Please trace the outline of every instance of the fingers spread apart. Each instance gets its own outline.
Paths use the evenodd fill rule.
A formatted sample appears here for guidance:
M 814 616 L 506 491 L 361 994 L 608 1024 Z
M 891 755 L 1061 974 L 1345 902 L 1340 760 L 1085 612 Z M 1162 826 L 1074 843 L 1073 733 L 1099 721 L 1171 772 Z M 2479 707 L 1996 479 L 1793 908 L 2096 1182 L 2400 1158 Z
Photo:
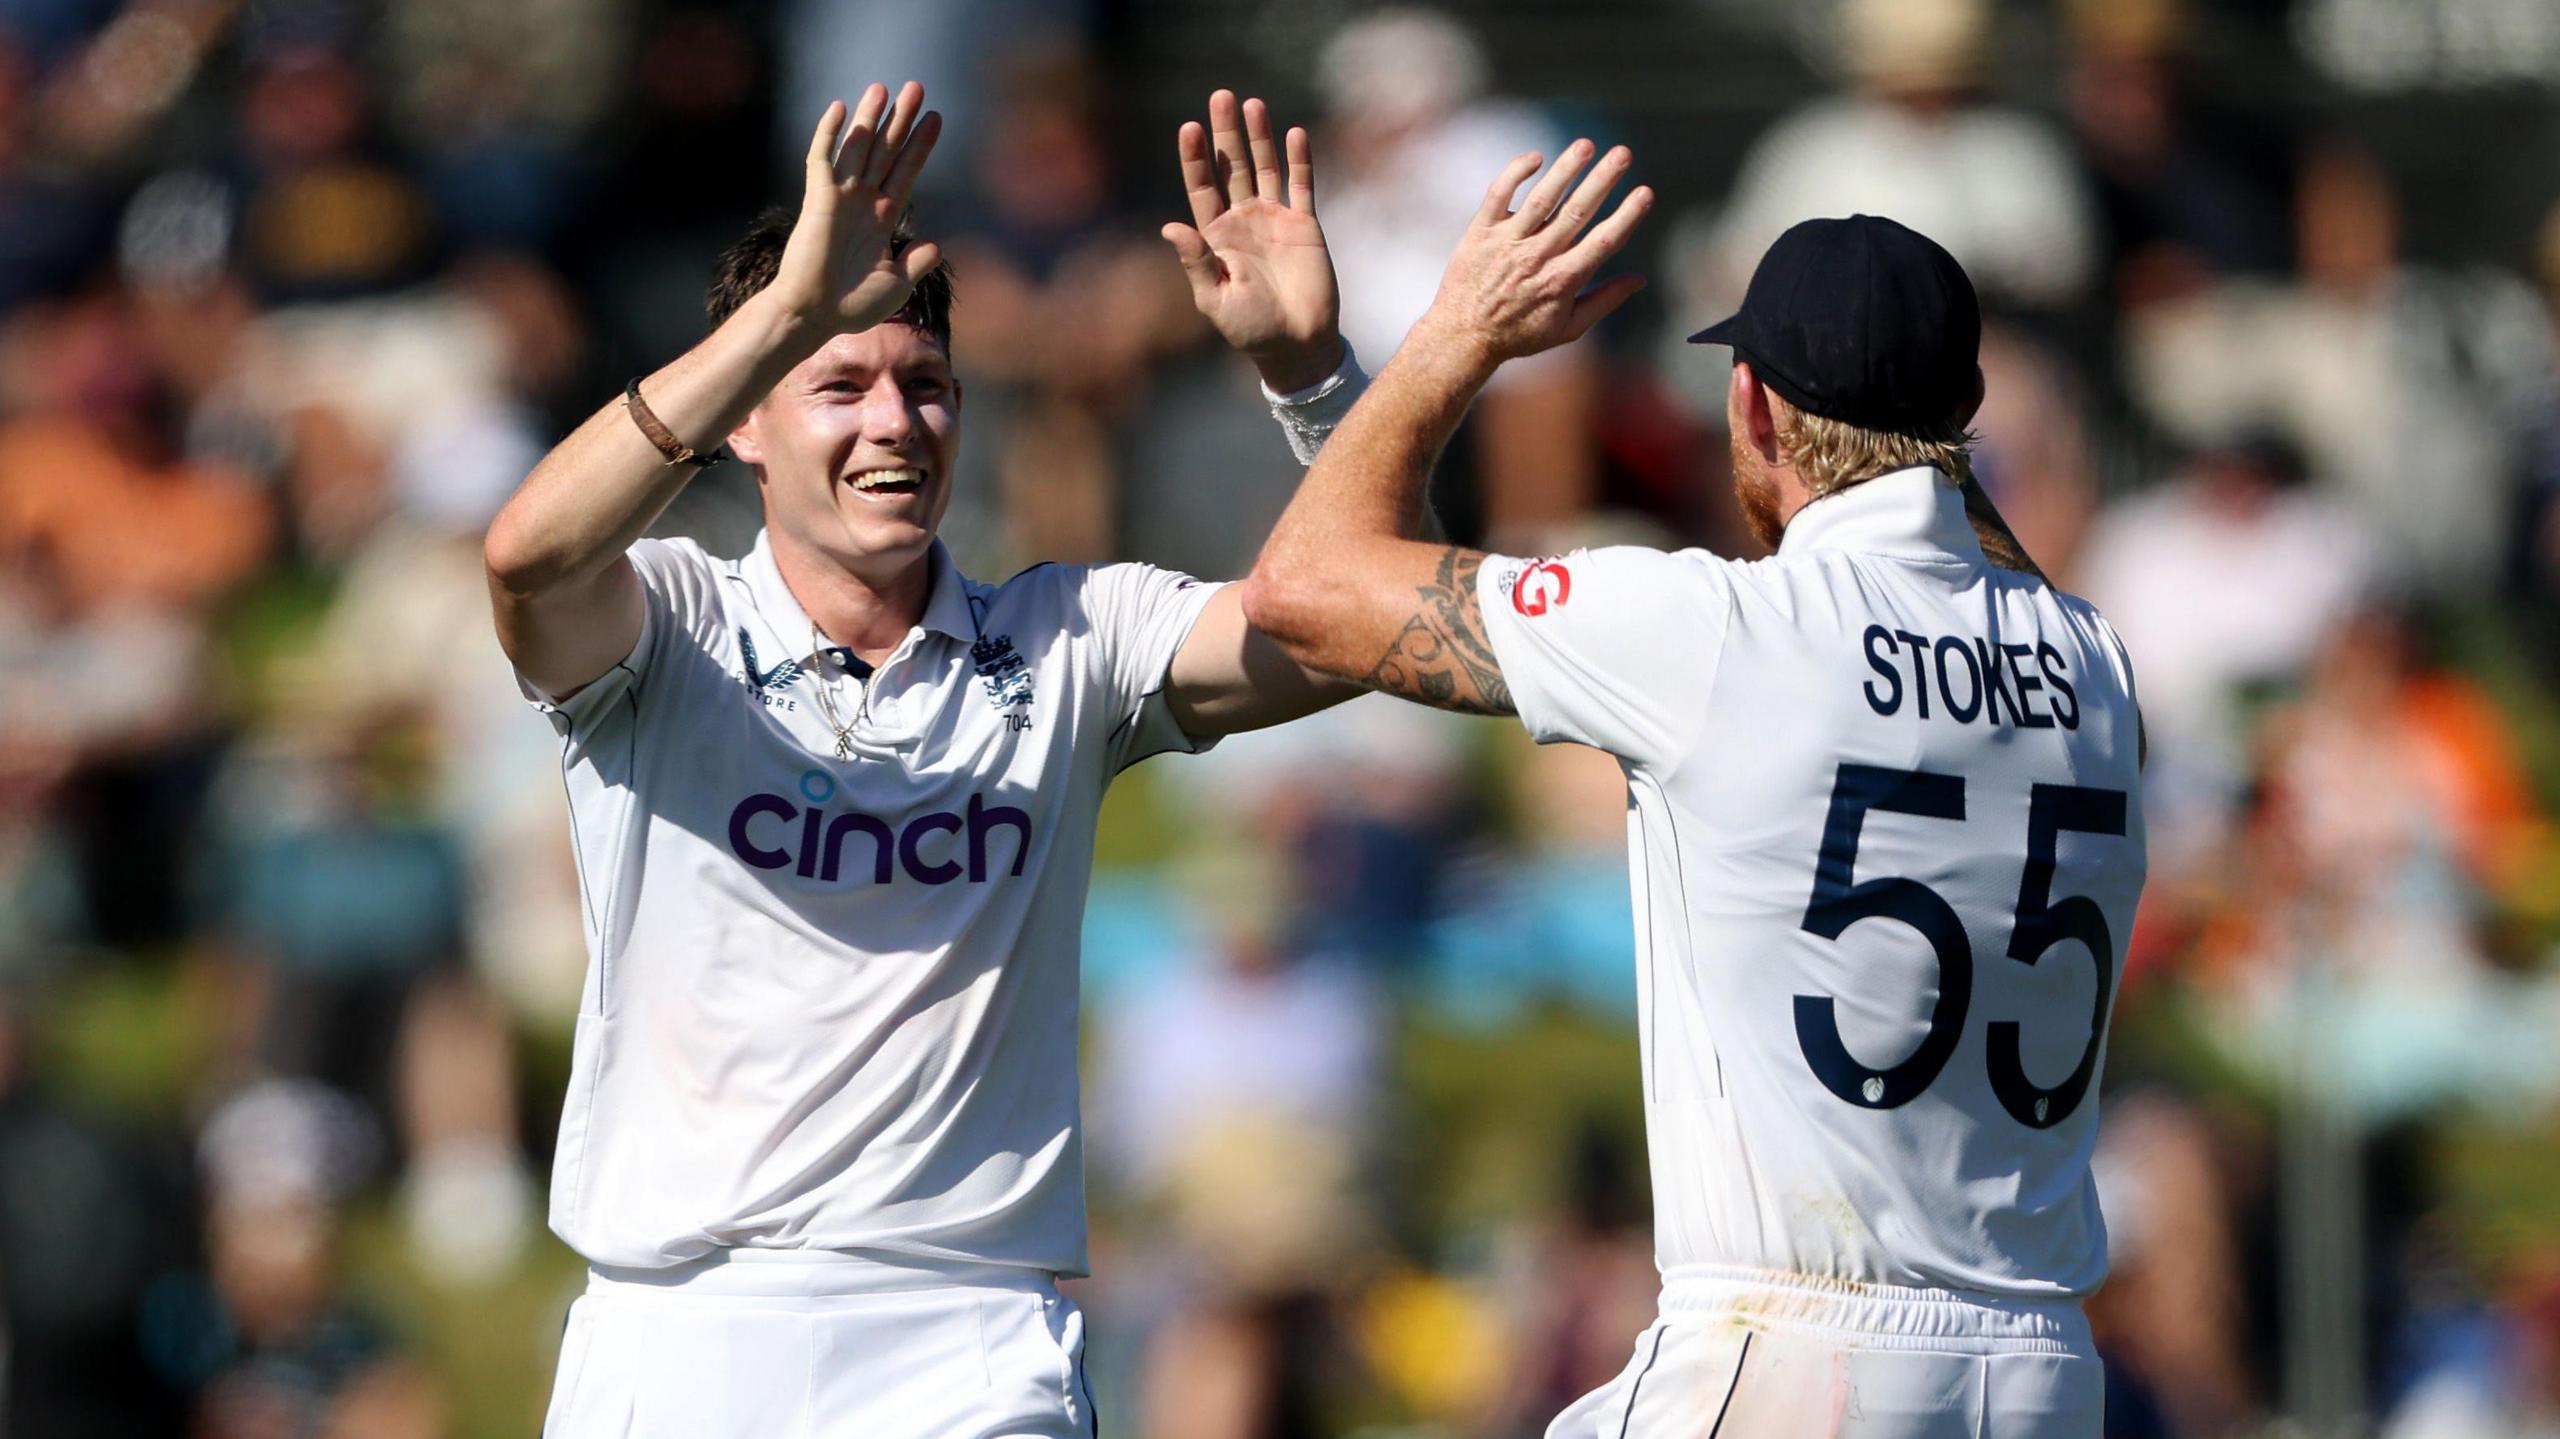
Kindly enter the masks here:
M 911 195 L 915 184 L 941 133 L 943 122 L 938 111 L 925 111 L 917 121 L 886 175 L 881 188 L 890 199 L 903 206 Z
M 923 89 L 917 82 L 909 81 L 900 88 L 886 124 L 861 169 L 855 172 L 862 183 L 881 188 L 908 139 L 922 105 Z
M 1511 222 L 1518 231 L 1531 232 L 1542 228 L 1553 215 L 1567 188 L 1590 158 L 1593 149 L 1589 141 L 1577 139 L 1567 146 L 1555 163 L 1522 201 Z
M 832 208 L 838 198 L 864 187 L 874 188 L 903 208 L 942 131 L 939 112 L 922 110 L 923 88 L 912 80 L 901 87 L 892 108 L 887 87 L 875 83 L 866 88 L 849 114 L 842 101 L 831 102 L 817 124 L 806 159 L 807 180 L 803 208 L 816 204 Z
M 1557 209 L 1554 224 L 1550 227 L 1559 244 L 1568 243 L 1590 222 L 1632 163 L 1632 153 L 1621 145 L 1608 151 Z
M 1271 131 L 1268 107 L 1261 99 L 1255 98 L 1244 101 L 1243 108 L 1250 151 L 1253 164 L 1254 194 L 1259 199 L 1276 204 L 1284 201 L 1280 153 Z
M 1567 253 L 1569 263 L 1584 274 L 1595 271 L 1622 248 L 1637 226 L 1649 212 L 1654 199 L 1654 193 L 1648 186 L 1638 186 L 1627 194 L 1607 217 L 1587 232 Z
M 1501 222 L 1509 216 L 1511 199 L 1517 193 L 1519 186 L 1543 164 L 1545 158 L 1535 151 L 1514 157 L 1505 167 L 1488 189 L 1477 217 L 1478 225 L 1490 225 Z
M 1255 183 L 1251 151 L 1244 130 L 1242 109 L 1234 92 L 1220 88 L 1210 97 L 1210 129 L 1226 198 L 1231 205 L 1240 205 L 1255 198 Z
M 841 147 L 833 156 L 831 174 L 839 185 L 859 177 L 871 158 L 881 119 L 888 105 L 888 92 L 885 86 L 875 83 L 866 87 L 853 110 L 850 124 Z
M 1621 275 L 1577 294 L 1567 322 L 1567 339 L 1577 339 L 1589 332 L 1598 321 L 1617 309 L 1628 299 L 1646 287 L 1644 278 L 1637 275 Z
M 1285 146 L 1274 137 L 1268 105 L 1258 97 L 1239 100 L 1232 90 L 1219 89 L 1210 95 L 1207 124 L 1186 121 L 1178 130 L 1177 147 L 1183 182 L 1195 225 L 1202 230 L 1229 209 L 1258 200 L 1312 214 L 1315 206 L 1311 147 L 1302 128 L 1288 131 Z
M 813 173 L 822 172 L 831 180 L 835 153 L 844 132 L 846 109 L 841 100 L 830 102 L 818 121 L 806 158 L 806 163 L 813 168 Z
M 1177 145 L 1183 181 L 1195 224 L 1204 229 L 1226 209 L 1226 203 L 1210 148 L 1206 129 L 1199 122 L 1187 122 L 1180 128 Z
M 1159 232 L 1175 249 L 1179 261 L 1196 296 L 1213 290 L 1224 275 L 1212 249 L 1195 229 L 1177 222 L 1164 225 Z

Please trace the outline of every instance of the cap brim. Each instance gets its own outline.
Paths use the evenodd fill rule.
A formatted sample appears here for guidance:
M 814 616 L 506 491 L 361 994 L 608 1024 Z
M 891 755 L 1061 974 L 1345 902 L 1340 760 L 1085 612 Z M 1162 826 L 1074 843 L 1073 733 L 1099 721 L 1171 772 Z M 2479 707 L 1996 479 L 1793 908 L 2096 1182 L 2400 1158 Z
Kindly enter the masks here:
M 1688 344 L 1735 344 L 1740 330 L 1741 315 L 1737 313 L 1688 337 Z

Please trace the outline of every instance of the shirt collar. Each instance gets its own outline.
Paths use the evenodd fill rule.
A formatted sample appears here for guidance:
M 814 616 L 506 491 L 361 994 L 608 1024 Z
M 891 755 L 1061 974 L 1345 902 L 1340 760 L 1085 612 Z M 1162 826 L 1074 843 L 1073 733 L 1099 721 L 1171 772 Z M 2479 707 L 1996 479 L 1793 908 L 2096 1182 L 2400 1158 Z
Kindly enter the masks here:
M 742 560 L 734 577 L 745 586 L 749 600 L 749 620 L 772 645 L 772 653 L 808 659 L 813 656 L 813 639 L 823 639 L 782 576 L 772 554 L 769 533 L 760 531 L 753 549 Z M 968 643 L 976 637 L 978 628 L 972 605 L 978 587 L 960 572 L 941 540 L 934 540 L 928 558 L 931 573 L 926 607 L 918 628 Z
M 1884 474 L 1807 503 L 1787 524 L 1777 551 L 1782 557 L 1832 550 L 1987 564 L 1981 545 L 1966 514 L 1961 490 L 1935 467 L 1917 466 Z

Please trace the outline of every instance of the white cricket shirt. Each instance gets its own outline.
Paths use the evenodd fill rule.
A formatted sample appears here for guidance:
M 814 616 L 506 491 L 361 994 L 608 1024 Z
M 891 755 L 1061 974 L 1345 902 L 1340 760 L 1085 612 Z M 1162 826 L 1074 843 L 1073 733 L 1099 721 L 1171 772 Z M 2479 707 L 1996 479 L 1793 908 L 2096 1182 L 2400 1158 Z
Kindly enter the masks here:
M 1575 740 L 1615 753 L 1628 773 L 1643 1064 L 1660 1264 L 1711 1265 L 2040 1299 L 2090 1293 L 2105 1275 L 2105 1234 L 2090 1170 L 2105 1025 L 2145 870 L 2133 681 L 2121 643 L 2088 603 L 1986 562 L 1954 487 L 1934 470 L 1912 468 L 1813 502 L 1796 515 L 1772 559 L 1740 564 L 1699 552 L 1604 548 L 1549 560 L 1490 560 L 1478 578 L 1487 631 L 1523 721 L 1540 741 Z
M 672 1265 L 724 1247 L 867 1251 L 1083 1273 L 1086 1254 L 1076 1054 L 1079 942 L 1098 808 L 1114 774 L 1149 754 L 1194 746 L 1158 696 L 1172 658 L 1216 587 L 1144 565 L 1038 566 L 999 586 L 964 578 L 937 542 L 923 621 L 866 682 L 828 656 L 761 539 L 742 561 L 716 561 L 690 541 L 642 541 L 630 551 L 648 596 L 645 632 L 626 661 L 564 702 L 542 705 L 560 734 L 591 955 L 551 1191 L 551 1227 L 592 1263 L 647 1267 Z M 853 729 L 845 759 L 818 696 L 823 685 Z

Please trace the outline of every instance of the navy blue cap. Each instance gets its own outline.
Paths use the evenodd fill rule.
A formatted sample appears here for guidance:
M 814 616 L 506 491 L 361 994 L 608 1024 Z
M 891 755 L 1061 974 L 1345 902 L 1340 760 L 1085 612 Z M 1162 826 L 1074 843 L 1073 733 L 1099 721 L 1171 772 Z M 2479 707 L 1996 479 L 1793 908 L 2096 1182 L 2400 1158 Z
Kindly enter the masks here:
M 1807 220 L 1783 232 L 1760 261 L 1737 314 L 1690 337 L 1692 343 L 1730 344 L 1768 387 L 1802 410 L 1878 431 L 1909 432 L 1958 418 L 1973 397 L 1982 326 L 1976 294 L 1962 268 L 1942 246 L 1904 225 L 1873 215 Z

